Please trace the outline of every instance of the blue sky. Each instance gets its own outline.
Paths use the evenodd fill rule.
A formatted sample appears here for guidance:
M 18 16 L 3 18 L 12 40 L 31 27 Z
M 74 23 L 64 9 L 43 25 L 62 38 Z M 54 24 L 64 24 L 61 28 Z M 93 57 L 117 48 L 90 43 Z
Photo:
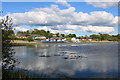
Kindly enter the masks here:
M 30 12 L 34 10 L 36 8 L 50 8 L 51 5 L 57 5 L 60 10 L 65 10 L 69 8 L 74 9 L 75 7 L 74 14 L 75 12 L 78 13 L 80 12 L 85 13 L 89 15 L 92 13 L 90 12 L 96 12 L 96 11 L 100 12 L 104 12 L 103 11 L 110 14 L 115 17 L 118 16 L 118 8 L 116 6 L 112 6 L 107 8 L 104 8 L 96 7 L 85 2 L 68 2 L 67 4 L 71 5 L 70 6 L 70 7 L 64 5 L 58 4 L 60 3 L 50 2 L 3 2 L 2 4 L 3 8 L 2 9 L 4 13 L 3 12 L 3 16 L 4 16 L 9 13 L 11 14 L 22 13 L 24 14 L 26 12 Z M 74 33 L 78 35 L 79 36 L 84 35 L 97 34 L 97 32 L 93 31 L 88 31 L 88 30 L 86 31 L 82 30 L 84 31 L 79 30 L 81 31 L 78 30 L 77 31 L 73 31 L 70 33 Z M 41 28 L 45 26 L 43 26 L 39 24 L 38 26 L 34 26 L 34 27 L 30 25 L 25 25 L 21 24 L 23 25 L 17 25 L 17 26 L 27 29 L 32 29 L 40 27 L 39 29 L 43 29 Z M 118 32 L 118 28 L 117 26 L 113 26 L 112 24 L 112 27 L 116 30 L 113 32 L 108 34 L 117 34 Z M 101 25 L 100 25 L 97 27 L 101 26 L 99 27 L 103 26 L 101 22 Z M 45 27 L 48 27 L 52 29 L 51 27 L 47 26 Z M 96 22 L 94 26 L 93 24 L 93 28 L 96 24 Z M 58 30 L 61 29 L 60 27 Z M 81 26 L 80 23 L 79 26 Z M 88 25 L 84 26 L 85 27 Z M 103 29 L 102 27 L 101 29 Z
M 68 8 L 64 6 L 62 6 L 59 4 L 52 2 L 3 2 L 2 6 L 3 4 L 3 11 L 4 11 L 3 15 L 6 15 L 8 12 L 13 13 L 21 13 L 32 10 L 32 9 L 37 8 L 41 8 L 50 7 L 51 4 L 55 4 L 60 5 L 58 6 L 62 9 Z M 119 15 L 118 14 L 118 12 L 117 7 L 111 7 L 106 9 L 102 8 L 97 8 L 91 5 L 89 5 L 85 2 L 69 2 L 69 4 L 70 4 L 76 8 L 76 12 L 80 12 L 79 11 L 87 13 L 95 11 L 106 11 L 114 15 L 115 16 Z
M 54 2 L 58 0 L 56 0 L 5 0 L 2 2 Z M 67 0 L 65 1 L 74 2 L 79 2 L 77 1 L 81 2 L 84 2 L 84 0 Z

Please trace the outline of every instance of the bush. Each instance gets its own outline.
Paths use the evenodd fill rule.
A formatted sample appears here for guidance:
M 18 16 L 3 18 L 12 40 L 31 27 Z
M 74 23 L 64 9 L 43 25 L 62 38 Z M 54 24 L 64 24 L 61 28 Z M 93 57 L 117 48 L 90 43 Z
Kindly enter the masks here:
M 24 38 L 15 38 L 15 40 L 27 40 Z
M 27 39 L 29 42 L 31 41 L 35 41 L 34 40 L 30 35 Z

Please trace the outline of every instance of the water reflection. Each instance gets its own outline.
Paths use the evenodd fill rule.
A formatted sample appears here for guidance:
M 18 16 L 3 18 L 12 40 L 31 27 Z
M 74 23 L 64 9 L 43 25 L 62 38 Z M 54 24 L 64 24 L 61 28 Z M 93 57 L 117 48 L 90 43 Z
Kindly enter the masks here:
M 117 43 L 105 43 L 103 44 L 38 44 L 34 47 L 31 48 L 27 47 L 15 47 L 16 55 L 15 55 L 18 59 L 20 62 L 20 64 L 16 66 L 19 68 L 20 68 L 32 71 L 39 73 L 49 74 L 50 75 L 54 77 L 62 77 L 57 75 L 58 74 L 62 74 L 73 77 L 103 77 L 115 77 L 117 76 L 118 66 L 118 56 L 117 58 L 118 52 L 118 48 Z M 60 52 L 65 52 L 67 51 L 73 53 L 73 52 L 79 55 L 87 57 L 88 58 L 72 59 L 63 59 L 63 56 L 56 56 L 54 55 Z M 41 57 L 39 56 L 43 54 L 45 55 L 49 55 L 52 57 Z

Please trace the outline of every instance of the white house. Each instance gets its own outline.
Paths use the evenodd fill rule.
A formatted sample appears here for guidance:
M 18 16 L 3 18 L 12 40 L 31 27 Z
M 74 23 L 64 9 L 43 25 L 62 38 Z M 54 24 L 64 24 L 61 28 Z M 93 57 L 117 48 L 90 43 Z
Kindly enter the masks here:
M 74 37 L 70 40 L 73 42 L 80 42 L 80 38 L 78 37 Z

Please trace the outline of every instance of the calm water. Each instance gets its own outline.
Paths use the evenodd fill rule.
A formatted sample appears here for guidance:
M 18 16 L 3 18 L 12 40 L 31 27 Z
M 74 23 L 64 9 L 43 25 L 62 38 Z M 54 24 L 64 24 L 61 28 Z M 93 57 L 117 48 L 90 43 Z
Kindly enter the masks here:
M 53 43 L 55 44 L 49 43 L 46 43 L 42 44 L 35 44 L 34 43 L 35 47 L 28 47 L 24 46 L 18 47 L 14 47 L 16 53 L 15 56 L 19 61 L 21 63 L 17 65 L 17 68 L 27 70 L 31 73 L 34 73 L 38 76 L 42 74 L 46 75 L 47 77 L 51 77 L 55 78 L 55 77 L 59 78 L 64 77 L 83 78 L 98 77 L 98 78 L 103 77 L 117 77 L 118 75 L 118 43 L 81 43 L 77 44 L 71 43 Z M 74 55 L 81 56 L 83 57 L 75 58 L 74 59 Z M 68 56 L 73 55 L 73 57 L 65 59 L 65 57 L 70 57 Z M 49 56 L 50 57 L 45 57 L 45 56 Z

